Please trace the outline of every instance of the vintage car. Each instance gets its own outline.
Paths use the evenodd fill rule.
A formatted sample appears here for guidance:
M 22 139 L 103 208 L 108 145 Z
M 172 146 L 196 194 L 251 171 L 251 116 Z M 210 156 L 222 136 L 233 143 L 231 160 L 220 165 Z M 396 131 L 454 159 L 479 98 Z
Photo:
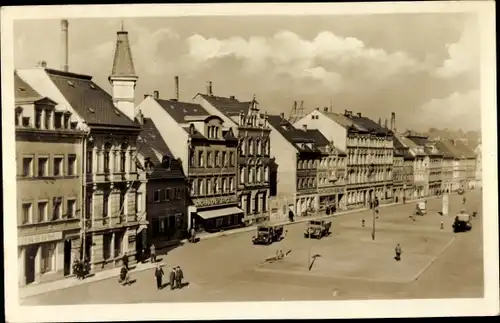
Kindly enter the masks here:
M 304 232 L 304 237 L 307 238 L 313 238 L 320 239 L 325 236 L 329 235 L 331 226 L 331 221 L 319 220 L 312 220 L 310 221 L 309 221 L 306 228 Z
M 455 218 L 454 223 L 453 221 L 452 227 L 454 232 L 462 232 L 469 231 L 472 229 L 472 225 L 471 216 L 467 213 L 463 211 L 461 211 Z
M 420 202 L 418 202 L 416 206 L 415 214 L 418 215 L 422 216 L 426 214 L 426 202 L 424 201 Z
M 268 245 L 276 241 L 280 241 L 283 237 L 283 225 L 259 225 L 257 228 L 257 235 L 252 237 L 253 244 L 264 244 Z

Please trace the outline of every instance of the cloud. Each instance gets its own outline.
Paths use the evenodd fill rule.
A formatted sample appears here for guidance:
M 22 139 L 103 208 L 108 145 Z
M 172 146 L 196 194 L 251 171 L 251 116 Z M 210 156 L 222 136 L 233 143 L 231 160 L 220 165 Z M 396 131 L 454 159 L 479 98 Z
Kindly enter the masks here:
M 189 37 L 186 41 L 188 57 L 197 64 L 202 65 L 218 60 L 233 58 L 243 63 L 243 72 L 250 74 L 256 74 L 265 71 L 268 76 L 287 74 L 291 77 L 306 80 L 314 79 L 327 88 L 340 87 L 344 78 L 347 83 L 349 78 L 363 78 L 378 81 L 403 74 L 419 72 L 425 70 L 425 64 L 416 60 L 406 53 L 402 52 L 389 53 L 381 49 L 366 47 L 363 41 L 350 37 L 340 37 L 328 31 L 319 32 L 313 40 L 306 40 L 289 31 L 281 31 L 268 38 L 260 37 L 251 37 L 247 39 L 239 37 L 233 37 L 225 39 L 206 38 L 198 34 Z M 341 72 L 356 69 L 354 74 Z
M 445 79 L 455 78 L 467 73 L 476 72 L 479 70 L 480 53 L 479 52 L 479 33 L 477 20 L 469 18 L 464 25 L 460 39 L 455 43 L 447 44 L 448 58 L 444 60 L 441 66 L 438 67 L 434 76 Z
M 430 100 L 421 106 L 417 111 L 416 121 L 426 127 L 448 128 L 453 129 L 461 128 L 464 130 L 480 130 L 480 124 L 481 109 L 480 98 L 480 94 L 479 90 L 473 90 L 466 92 L 455 92 L 444 98 Z

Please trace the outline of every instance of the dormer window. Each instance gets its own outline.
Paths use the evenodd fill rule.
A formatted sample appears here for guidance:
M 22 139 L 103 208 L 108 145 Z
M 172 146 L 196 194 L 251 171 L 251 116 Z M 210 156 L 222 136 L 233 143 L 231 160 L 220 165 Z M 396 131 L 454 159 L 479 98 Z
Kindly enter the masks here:
M 44 125 L 45 129 L 49 129 L 53 128 L 51 126 L 52 117 L 51 119 L 52 114 L 52 111 L 46 110 L 45 112 L 45 116 Z
M 40 109 L 36 109 L 35 114 L 35 128 L 37 129 L 41 129 L 42 125 L 42 115 L 43 111 Z
M 63 114 L 60 112 L 56 112 L 54 115 L 54 127 L 55 129 L 59 129 L 63 128 Z
M 170 163 L 171 165 L 170 157 L 166 155 L 164 157 L 163 155 L 162 163 L 162 167 L 166 169 L 170 169 Z
M 20 107 L 16 107 L 15 112 L 15 126 L 19 126 L 21 123 L 23 109 Z
M 70 127 L 70 119 L 71 113 L 68 111 L 64 113 L 63 121 L 64 123 L 64 129 L 69 129 Z

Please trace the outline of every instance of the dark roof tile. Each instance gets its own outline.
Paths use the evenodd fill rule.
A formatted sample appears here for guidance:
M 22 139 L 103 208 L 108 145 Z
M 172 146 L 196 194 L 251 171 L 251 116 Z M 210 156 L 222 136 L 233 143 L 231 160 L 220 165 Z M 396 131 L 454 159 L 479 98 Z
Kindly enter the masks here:
M 173 100 L 155 99 L 158 104 L 170 115 L 172 116 L 177 123 L 183 123 L 187 122 L 186 119 L 187 116 L 193 116 L 208 117 L 210 114 L 200 105 L 195 103 L 191 103 Z

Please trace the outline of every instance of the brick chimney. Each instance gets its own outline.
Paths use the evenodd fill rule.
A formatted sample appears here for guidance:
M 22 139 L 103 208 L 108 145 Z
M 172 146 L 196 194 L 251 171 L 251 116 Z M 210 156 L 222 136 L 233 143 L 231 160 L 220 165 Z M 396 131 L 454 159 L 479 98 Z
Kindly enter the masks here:
M 61 20 L 61 37 L 62 69 L 63 71 L 68 72 L 69 70 L 69 38 L 68 31 L 69 25 L 68 20 L 64 19 L 65 20 Z
M 280 116 L 283 120 L 285 117 L 285 116 L 283 112 L 281 114 L 280 112 Z
M 175 97 L 178 102 L 179 100 L 179 76 L 175 76 L 174 80 L 175 84 Z
M 159 99 L 159 91 L 157 90 L 156 89 L 153 93 L 153 98 L 155 99 Z
M 391 112 L 391 126 L 390 130 L 394 132 L 396 132 L 396 119 L 395 112 Z
M 212 86 L 212 82 L 210 81 L 208 81 L 207 84 L 207 95 L 213 96 Z

